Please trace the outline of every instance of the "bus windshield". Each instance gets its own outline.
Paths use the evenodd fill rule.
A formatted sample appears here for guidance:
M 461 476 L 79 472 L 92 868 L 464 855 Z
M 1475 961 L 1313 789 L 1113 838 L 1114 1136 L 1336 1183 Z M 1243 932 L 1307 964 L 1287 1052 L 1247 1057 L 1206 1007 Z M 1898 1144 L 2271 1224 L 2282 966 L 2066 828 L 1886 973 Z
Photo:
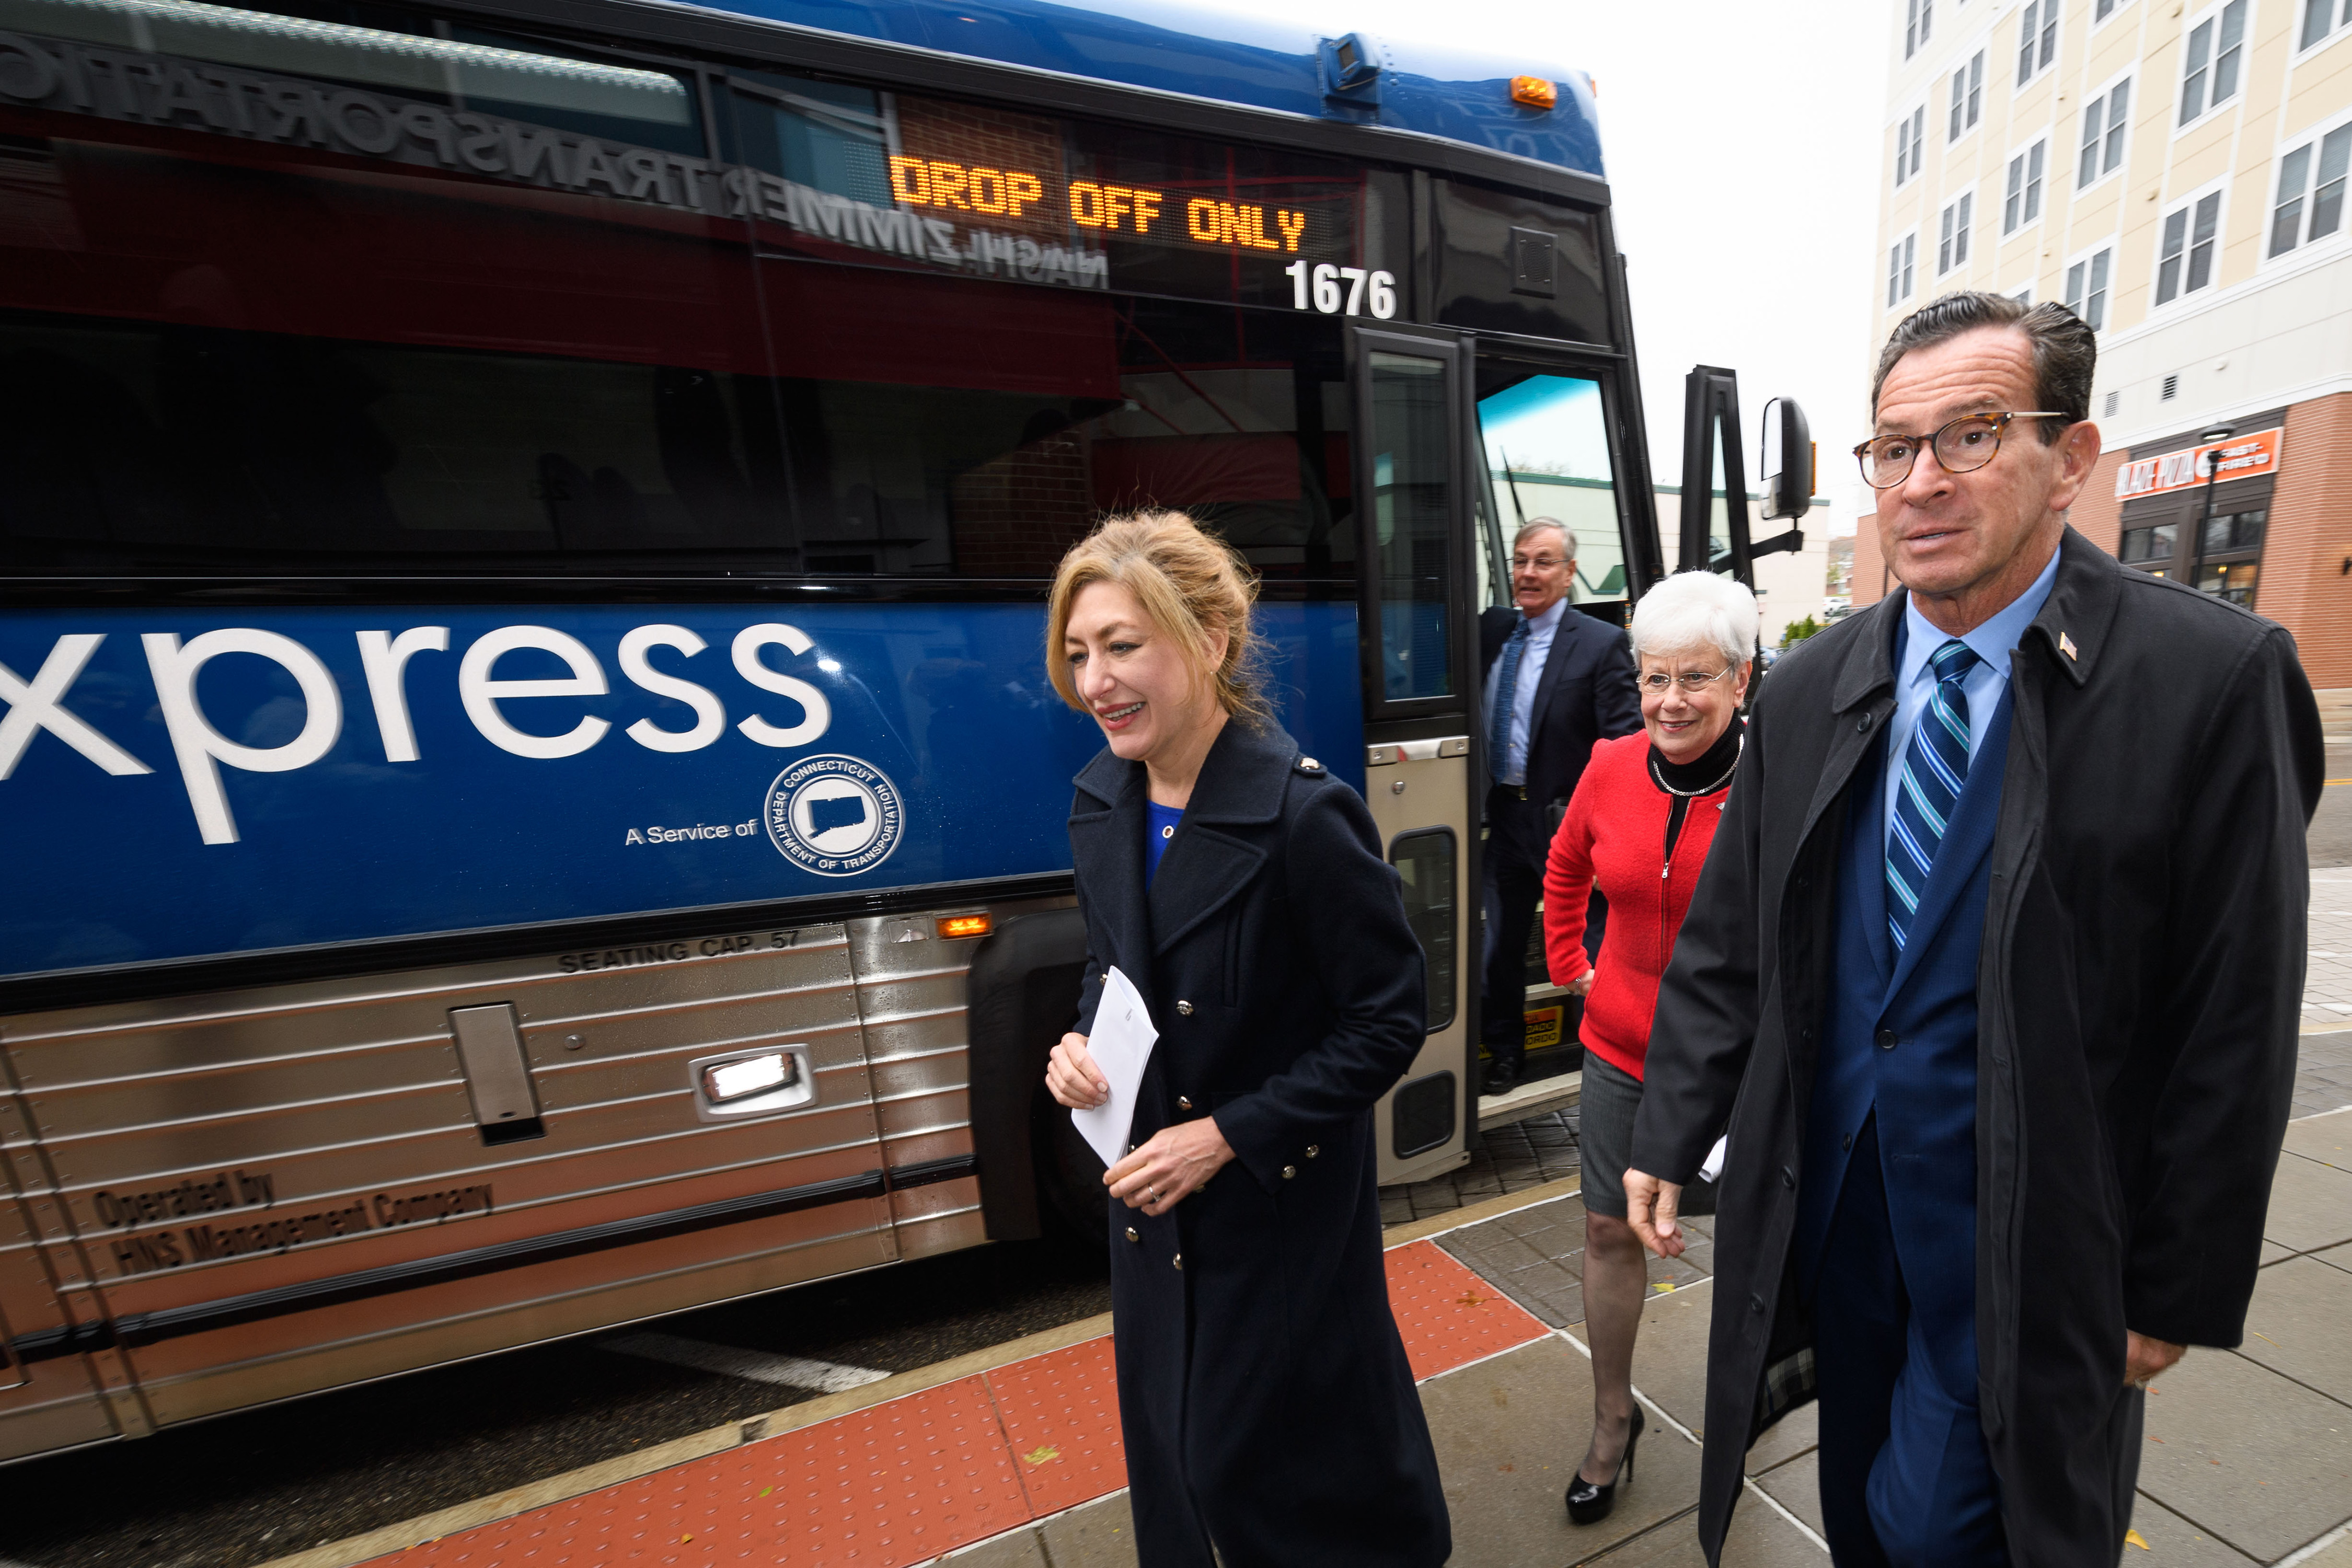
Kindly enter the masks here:
M 1576 568 L 1570 586 L 1570 601 L 1579 605 L 1623 602 L 1628 596 L 1617 497 L 1601 384 L 1591 378 L 1527 373 L 1507 363 L 1488 363 L 1481 378 L 1478 416 L 1493 515 L 1498 521 L 1505 543 L 1524 525 L 1543 519 L 1561 523 L 1573 539 Z

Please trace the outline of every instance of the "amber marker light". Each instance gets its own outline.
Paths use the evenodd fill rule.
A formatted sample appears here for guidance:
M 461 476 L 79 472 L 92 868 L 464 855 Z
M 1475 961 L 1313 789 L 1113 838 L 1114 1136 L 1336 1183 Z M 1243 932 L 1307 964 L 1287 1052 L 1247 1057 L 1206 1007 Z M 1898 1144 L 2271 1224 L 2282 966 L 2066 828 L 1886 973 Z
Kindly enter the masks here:
M 943 917 L 937 921 L 940 935 L 942 939 L 971 938 L 988 935 L 992 927 L 992 917 L 985 913 Z
M 1556 84 L 1548 79 L 1523 75 L 1511 78 L 1510 95 L 1513 101 L 1524 106 L 1547 110 L 1556 107 L 1558 93 Z

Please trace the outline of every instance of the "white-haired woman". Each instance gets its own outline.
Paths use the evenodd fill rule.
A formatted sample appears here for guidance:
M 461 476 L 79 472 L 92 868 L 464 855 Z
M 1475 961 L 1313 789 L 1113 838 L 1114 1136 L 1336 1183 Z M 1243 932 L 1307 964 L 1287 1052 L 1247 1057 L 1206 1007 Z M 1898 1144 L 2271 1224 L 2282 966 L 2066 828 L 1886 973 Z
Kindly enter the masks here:
M 1552 980 L 1586 998 L 1580 1037 L 1585 1048 L 1579 1135 L 1587 1234 L 1582 1289 L 1595 1385 L 1594 1433 L 1565 1500 L 1575 1523 L 1596 1522 L 1611 1511 L 1620 1471 L 1631 1481 L 1635 1445 L 1645 1426 L 1632 1392 L 1631 1367 L 1646 1287 L 1645 1251 L 1627 1223 L 1622 1181 L 1642 1089 L 1643 1065 L 1659 985 L 1740 760 L 1746 726 L 1737 717 L 1748 688 L 1759 615 L 1751 591 L 1721 575 L 1696 571 L 1673 575 L 1638 601 L 1631 626 L 1643 731 L 1598 742 L 1549 847 L 1545 880 L 1546 953 Z M 1588 961 L 1584 944 L 1587 899 L 1597 885 L 1611 911 L 1597 960 Z

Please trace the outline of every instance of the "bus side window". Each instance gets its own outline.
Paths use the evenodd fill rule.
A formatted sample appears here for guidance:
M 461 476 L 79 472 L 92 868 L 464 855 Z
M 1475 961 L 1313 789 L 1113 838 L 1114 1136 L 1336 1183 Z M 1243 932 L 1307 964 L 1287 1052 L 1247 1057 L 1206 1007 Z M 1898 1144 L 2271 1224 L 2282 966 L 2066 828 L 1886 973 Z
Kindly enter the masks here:
M 12 106 L 16 172 L 47 206 L 45 221 L 0 226 L 0 551 L 12 570 L 121 571 L 253 561 L 401 570 L 435 555 L 507 561 L 760 543 L 772 527 L 775 441 L 759 335 L 743 232 L 708 216 L 689 172 L 709 158 L 695 76 L 435 22 L 421 11 L 371 5 L 362 24 L 329 28 L 261 10 L 203 6 L 158 21 L 127 0 L 30 8 L 27 47 L 131 69 L 149 48 L 205 64 L 190 77 L 205 110 L 145 126 L 107 117 L 61 86 L 36 106 Z M 266 89 L 283 100 L 334 103 L 314 134 L 254 120 L 252 135 L 229 135 Z

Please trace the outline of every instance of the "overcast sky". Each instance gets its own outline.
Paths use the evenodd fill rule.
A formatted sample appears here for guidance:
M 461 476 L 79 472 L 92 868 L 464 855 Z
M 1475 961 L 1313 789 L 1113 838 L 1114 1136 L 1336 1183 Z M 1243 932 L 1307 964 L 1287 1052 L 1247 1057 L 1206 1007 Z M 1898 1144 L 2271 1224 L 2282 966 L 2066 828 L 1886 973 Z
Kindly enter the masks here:
M 1383 37 L 1433 37 L 1458 47 L 1524 53 L 1532 65 L 1581 68 L 1594 77 L 1620 244 L 1626 255 L 1655 477 L 1670 484 L 1679 477 L 1683 378 L 1696 363 L 1737 370 L 1751 470 L 1764 401 L 1793 395 L 1807 411 L 1821 454 L 1820 491 L 1834 503 L 1808 516 L 1803 526 L 1850 533 L 1862 500 L 1849 449 L 1867 434 L 1867 375 L 1882 110 L 1891 30 L 1901 0 L 1812 0 L 1797 6 L 1743 0 L 1264 0 L 1260 15 L 1284 15 L 1333 34 L 1355 28 Z

